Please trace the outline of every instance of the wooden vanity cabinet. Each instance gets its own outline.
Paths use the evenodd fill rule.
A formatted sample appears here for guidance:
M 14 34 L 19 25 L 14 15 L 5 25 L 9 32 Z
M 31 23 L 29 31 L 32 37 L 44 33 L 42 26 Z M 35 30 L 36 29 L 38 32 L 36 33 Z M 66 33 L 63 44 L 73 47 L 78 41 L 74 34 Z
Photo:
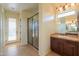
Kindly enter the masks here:
M 52 38 L 51 36 L 51 49 L 56 52 L 63 55 L 63 47 L 62 49 L 63 45 L 63 42 L 62 41 L 55 38 Z
M 69 56 L 73 56 L 77 55 L 75 43 L 76 42 L 68 41 L 65 40 L 63 44 L 64 44 L 63 49 L 63 54 Z
M 77 55 L 79 56 L 79 47 L 78 45 Z
M 63 45 L 63 40 L 58 39 L 58 48 L 59 52 L 57 52 L 61 55 L 65 55 L 63 53 L 63 47 L 62 49 Z
M 77 49 L 77 56 L 79 56 L 79 43 L 78 42 L 76 43 Z
M 60 54 L 60 55 L 67 56 L 76 56 L 77 54 L 77 48 L 75 43 L 77 42 L 75 42 L 64 39 L 55 38 L 51 37 L 51 49 L 56 52 Z M 79 55 L 79 50 L 78 53 Z
M 52 37 L 50 38 L 54 40 L 51 40 L 51 49 L 55 51 L 56 52 L 58 52 L 58 40 L 57 42 L 56 38 L 52 38 Z

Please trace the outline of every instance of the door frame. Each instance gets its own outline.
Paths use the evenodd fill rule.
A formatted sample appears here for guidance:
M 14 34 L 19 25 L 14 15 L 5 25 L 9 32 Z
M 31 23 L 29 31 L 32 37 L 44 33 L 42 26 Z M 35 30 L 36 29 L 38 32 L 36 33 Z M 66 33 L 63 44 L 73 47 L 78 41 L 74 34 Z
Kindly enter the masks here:
M 18 42 L 20 40 L 18 39 L 18 28 L 17 28 L 18 27 L 18 21 L 16 17 L 8 17 L 8 19 L 7 19 L 7 29 L 8 29 L 7 34 L 9 34 L 9 23 L 8 22 L 9 22 L 9 18 L 13 18 L 13 19 L 16 19 L 16 40 L 8 41 L 9 38 L 7 37 L 7 40 L 5 41 L 5 46 L 6 44 L 14 43 L 14 42 Z M 8 36 L 8 35 L 7 36 Z

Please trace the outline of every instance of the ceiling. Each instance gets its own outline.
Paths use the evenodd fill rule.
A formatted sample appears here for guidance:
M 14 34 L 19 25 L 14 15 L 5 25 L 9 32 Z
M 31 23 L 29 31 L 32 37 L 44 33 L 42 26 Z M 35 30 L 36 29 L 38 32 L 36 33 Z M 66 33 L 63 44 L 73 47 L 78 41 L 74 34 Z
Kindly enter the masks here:
M 1 5 L 7 10 L 19 12 L 23 10 L 29 10 L 27 9 L 37 8 L 38 6 L 38 4 L 36 3 L 4 3 L 0 4 Z

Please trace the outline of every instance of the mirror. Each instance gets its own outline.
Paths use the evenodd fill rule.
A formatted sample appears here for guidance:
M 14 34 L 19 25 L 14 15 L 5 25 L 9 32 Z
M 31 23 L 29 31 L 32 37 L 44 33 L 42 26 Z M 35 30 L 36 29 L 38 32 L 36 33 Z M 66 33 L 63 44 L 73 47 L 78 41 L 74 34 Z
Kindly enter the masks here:
M 65 17 L 66 28 L 67 32 L 77 32 L 77 17 L 75 16 L 67 16 L 69 17 Z
M 57 18 L 56 22 L 57 21 L 57 24 L 58 24 L 58 31 L 59 31 L 59 33 L 70 33 L 73 32 L 73 33 L 77 33 L 79 31 L 77 30 L 77 16 L 75 12 L 73 15 L 70 15 L 66 13 L 62 13 L 62 14 L 58 15 L 58 17 L 60 17 L 60 18 Z M 67 12 L 70 13 L 70 12 Z M 63 16 L 64 15 L 64 16 Z M 68 15 L 68 16 L 67 15 Z M 61 17 L 60 16 L 61 16 Z
M 65 33 L 66 31 L 66 27 L 65 18 L 63 17 L 61 18 L 60 18 L 56 20 L 58 26 L 57 29 L 58 27 L 58 32 L 61 33 Z

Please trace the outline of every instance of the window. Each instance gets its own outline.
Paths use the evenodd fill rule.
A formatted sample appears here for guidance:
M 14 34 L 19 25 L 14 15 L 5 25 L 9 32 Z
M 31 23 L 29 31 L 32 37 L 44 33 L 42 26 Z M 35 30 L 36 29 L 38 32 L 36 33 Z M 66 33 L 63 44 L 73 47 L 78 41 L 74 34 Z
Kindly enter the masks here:
M 16 19 L 14 18 L 9 18 L 8 24 L 9 28 L 8 26 L 8 33 L 9 31 L 8 36 L 8 41 L 16 40 Z

